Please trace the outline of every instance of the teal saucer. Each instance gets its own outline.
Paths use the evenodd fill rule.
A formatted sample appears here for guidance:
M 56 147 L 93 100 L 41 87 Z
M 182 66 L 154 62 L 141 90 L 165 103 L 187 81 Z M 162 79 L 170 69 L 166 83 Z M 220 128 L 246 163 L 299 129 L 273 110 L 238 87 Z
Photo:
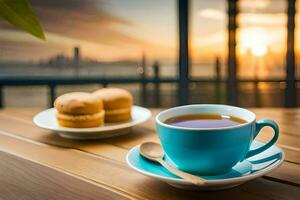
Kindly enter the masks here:
M 196 175 L 207 180 L 207 184 L 202 186 L 196 186 L 174 175 L 167 170 L 159 164 L 155 162 L 150 161 L 142 157 L 139 153 L 139 144 L 130 150 L 127 155 L 127 162 L 130 167 L 142 174 L 152 177 L 156 179 L 161 180 L 173 186 L 186 189 L 195 190 L 216 190 L 230 188 L 241 184 L 245 182 L 264 175 L 265 174 L 270 172 L 280 166 L 284 159 L 284 153 L 278 146 L 274 145 L 265 151 L 246 160 L 237 164 L 233 167 L 231 171 L 225 174 L 214 176 L 206 176 Z M 252 144 L 251 149 L 255 149 L 265 144 L 255 140 Z M 170 165 L 175 166 L 168 158 L 165 158 L 165 161 L 169 163 Z

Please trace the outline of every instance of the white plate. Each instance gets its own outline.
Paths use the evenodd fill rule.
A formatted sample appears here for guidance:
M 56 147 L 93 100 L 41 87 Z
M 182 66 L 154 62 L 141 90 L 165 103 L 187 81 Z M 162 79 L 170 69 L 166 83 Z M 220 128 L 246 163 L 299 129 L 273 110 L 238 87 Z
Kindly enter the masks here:
M 233 167 L 231 171 L 225 174 L 214 176 L 200 176 L 205 179 L 208 183 L 202 186 L 197 186 L 172 174 L 163 167 L 157 163 L 148 160 L 143 158 L 139 153 L 139 144 L 130 150 L 127 155 L 126 159 L 129 166 L 134 170 L 140 173 L 158 180 L 163 181 L 175 187 L 183 189 L 192 190 L 217 190 L 231 188 L 239 185 L 245 182 L 262 176 L 272 171 L 280 166 L 284 160 L 284 153 L 278 146 L 274 145 L 268 149 L 263 152 L 251 157 L 244 161 L 239 163 Z M 255 149 L 265 144 L 258 141 L 253 141 L 250 149 Z M 164 159 L 169 163 L 168 159 Z
M 37 126 L 46 129 L 51 130 L 63 137 L 73 139 L 96 139 L 117 136 L 127 133 L 131 130 L 131 128 L 148 120 L 151 116 L 151 111 L 145 108 L 137 106 L 133 106 L 131 112 L 132 118 L 130 121 L 121 123 L 106 123 L 102 126 L 91 128 L 73 128 L 61 127 L 58 123 L 56 117 L 56 112 L 57 112 L 55 108 L 51 108 L 47 110 L 41 112 L 34 116 L 33 121 Z

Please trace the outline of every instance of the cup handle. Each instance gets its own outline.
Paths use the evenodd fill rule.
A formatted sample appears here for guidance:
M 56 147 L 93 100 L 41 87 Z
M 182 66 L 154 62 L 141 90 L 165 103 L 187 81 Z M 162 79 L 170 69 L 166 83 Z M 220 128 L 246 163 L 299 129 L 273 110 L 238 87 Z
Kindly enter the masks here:
M 260 120 L 256 122 L 256 127 L 255 134 L 253 140 L 254 140 L 257 135 L 258 135 L 260 131 L 263 127 L 267 126 L 271 127 L 274 131 L 274 135 L 272 139 L 266 144 L 256 149 L 252 150 L 251 150 L 247 153 L 246 158 L 248 158 L 255 155 L 260 153 L 271 147 L 277 140 L 279 136 L 279 129 L 278 125 L 275 121 L 267 119 L 263 119 L 265 120 Z

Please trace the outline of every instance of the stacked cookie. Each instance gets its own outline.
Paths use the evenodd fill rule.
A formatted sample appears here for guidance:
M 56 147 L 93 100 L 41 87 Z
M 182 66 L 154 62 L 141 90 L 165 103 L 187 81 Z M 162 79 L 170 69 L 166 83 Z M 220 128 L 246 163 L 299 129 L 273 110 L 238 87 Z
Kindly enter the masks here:
M 74 92 L 65 94 L 57 98 L 54 103 L 54 107 L 58 110 L 56 115 L 59 125 L 64 127 L 81 128 L 86 128 L 102 126 L 105 122 L 109 123 L 122 122 L 127 121 L 131 119 L 132 95 L 127 91 L 122 89 L 116 88 L 105 88 L 94 92 L 95 93 Z
M 61 126 L 68 127 L 80 128 L 95 127 L 104 124 L 104 117 L 103 100 L 98 97 L 89 93 L 79 92 L 74 92 L 72 93 L 68 93 L 61 96 L 56 99 L 54 103 L 54 107 L 58 110 L 56 115 L 58 122 Z
M 116 88 L 105 88 L 92 93 L 96 96 L 102 99 L 103 101 L 104 108 L 105 112 L 105 122 L 120 122 L 129 120 L 131 117 L 132 98 L 131 94 L 127 91 L 122 89 Z

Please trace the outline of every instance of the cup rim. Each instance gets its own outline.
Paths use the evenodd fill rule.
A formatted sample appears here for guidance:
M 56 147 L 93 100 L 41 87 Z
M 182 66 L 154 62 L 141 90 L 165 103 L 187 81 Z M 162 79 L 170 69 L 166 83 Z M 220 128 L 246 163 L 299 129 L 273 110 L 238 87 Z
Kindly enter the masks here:
M 158 113 L 155 119 L 156 123 L 167 128 L 175 129 L 180 130 L 192 130 L 197 131 L 195 130 L 203 131 L 222 130 L 228 130 L 243 127 L 248 125 L 252 123 L 256 120 L 256 114 L 251 111 L 247 109 L 235 106 L 220 104 L 188 104 L 190 105 L 179 106 L 173 107 L 165 110 Z M 190 107 L 192 106 L 220 106 L 237 109 L 240 109 L 244 111 L 249 112 L 252 116 L 252 120 L 248 121 L 245 123 L 228 127 L 221 127 L 203 128 L 196 128 L 182 127 L 170 125 L 163 122 L 159 120 L 159 117 L 164 114 L 171 111 L 172 110 L 180 108 Z

